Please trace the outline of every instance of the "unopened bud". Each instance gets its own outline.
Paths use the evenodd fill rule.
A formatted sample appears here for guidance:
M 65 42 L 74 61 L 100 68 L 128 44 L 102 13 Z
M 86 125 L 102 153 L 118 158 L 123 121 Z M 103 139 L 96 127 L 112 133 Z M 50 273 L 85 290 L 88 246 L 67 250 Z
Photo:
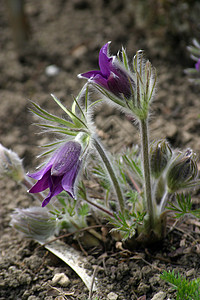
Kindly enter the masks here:
M 48 238 L 53 235 L 56 230 L 57 220 L 53 219 L 51 214 L 50 214 L 46 208 L 38 207 L 31 207 L 33 208 L 21 209 L 16 209 L 14 213 L 12 214 L 11 219 L 10 225 L 14 227 L 14 228 L 22 233 L 25 237 L 36 239 L 40 241 L 44 241 Z
M 179 153 L 175 159 L 173 161 L 167 173 L 167 183 L 169 191 L 173 193 L 178 191 L 179 190 L 193 187 L 194 186 L 198 175 L 198 171 L 196 155 L 191 149 L 187 149 L 184 153 Z
M 22 161 L 15 152 L 12 151 L 6 148 L 2 145 L 0 143 L 0 177 L 4 177 L 7 176 L 18 182 L 21 182 L 24 178 L 25 175 L 23 167 Z
M 172 156 L 172 151 L 169 145 L 166 140 L 160 140 L 152 143 L 150 149 L 150 159 L 151 171 L 152 175 L 156 178 L 159 178 L 162 173 L 166 167 Z

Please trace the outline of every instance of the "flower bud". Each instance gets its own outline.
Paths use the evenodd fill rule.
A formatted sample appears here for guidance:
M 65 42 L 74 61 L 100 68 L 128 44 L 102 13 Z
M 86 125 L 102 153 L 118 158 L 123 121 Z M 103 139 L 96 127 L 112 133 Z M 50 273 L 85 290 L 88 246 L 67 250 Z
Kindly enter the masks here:
M 22 181 L 23 180 L 25 175 L 23 167 L 22 161 L 15 152 L 12 151 L 6 148 L 1 144 L 0 145 L 0 177 L 8 176 L 9 177 L 18 182 Z
M 178 154 L 171 164 L 167 173 L 167 182 L 168 188 L 171 193 L 177 192 L 179 190 L 193 187 L 195 184 L 198 174 L 198 170 L 196 158 L 196 154 L 190 149 L 188 149 L 184 152 Z
M 52 219 L 52 215 L 50 214 L 46 208 L 36 207 L 30 207 L 32 208 L 22 209 L 16 209 L 14 213 L 12 214 L 11 219 L 10 225 L 14 227 L 17 230 L 23 233 L 26 237 L 36 239 L 40 241 L 44 241 L 48 238 L 53 235 L 56 230 L 57 221 L 54 219 Z
M 150 157 L 151 173 L 156 179 L 160 176 L 166 167 L 168 163 L 172 156 L 172 151 L 169 145 L 166 140 L 160 140 L 152 143 L 150 147 Z

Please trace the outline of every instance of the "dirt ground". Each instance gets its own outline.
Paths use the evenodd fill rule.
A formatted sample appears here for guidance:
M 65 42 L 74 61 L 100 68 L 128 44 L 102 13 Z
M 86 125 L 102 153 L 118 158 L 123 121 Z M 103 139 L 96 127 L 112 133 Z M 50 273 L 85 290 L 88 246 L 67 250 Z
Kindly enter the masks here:
M 24 161 L 25 168 L 32 171 L 38 164 L 36 157 L 40 152 L 39 146 L 47 142 L 49 137 L 42 135 L 37 135 L 38 129 L 31 124 L 36 121 L 29 111 L 31 99 L 52 112 L 57 109 L 50 96 L 52 92 L 68 106 L 72 100 L 72 95 L 76 96 L 84 82 L 76 77 L 79 73 L 98 68 L 98 53 L 101 46 L 111 40 L 111 53 L 115 54 L 123 45 L 131 58 L 137 50 L 144 49 L 147 57 L 157 69 L 158 77 L 157 93 L 153 106 L 150 127 L 152 139 L 166 137 L 173 147 L 192 148 L 200 157 L 200 88 L 190 84 L 183 72 L 184 68 L 194 65 L 185 49 L 184 35 L 180 38 L 165 36 L 166 28 L 153 29 L 141 27 L 135 15 L 134 4 L 138 1 L 66 0 L 50 1 L 27 0 L 25 5 L 29 41 L 20 51 L 16 49 L 6 7 L 0 5 L 0 143 L 17 152 Z M 162 271 L 174 269 L 190 279 L 200 276 L 200 224 L 188 218 L 182 225 L 178 224 L 167 236 L 163 244 L 156 248 L 138 249 L 131 252 L 116 249 L 115 245 L 109 250 L 105 247 L 95 252 L 88 251 L 87 261 L 90 266 L 100 265 L 97 275 L 99 286 L 92 299 L 116 299 L 120 300 L 139 299 L 152 299 L 155 294 L 162 292 L 155 299 L 172 299 L 175 295 L 173 289 L 159 278 Z M 81 280 L 67 265 L 43 248 L 39 248 L 37 243 L 27 240 L 9 226 L 10 215 L 16 207 L 24 208 L 35 205 L 34 201 L 22 187 L 9 180 L 2 179 L 0 183 L 0 300 L 8 299 L 15 300 L 88 299 L 88 291 Z M 100 136 L 108 148 L 117 153 L 124 145 L 129 146 L 138 142 L 137 129 L 127 120 L 113 109 L 101 106 L 96 117 L 96 121 Z M 71 283 L 66 287 L 52 284 L 52 279 L 55 274 L 64 272 L 69 278 Z M 48 68 L 52 64 L 58 68 L 58 72 L 52 76 L 48 75 Z M 195 205 L 199 207 L 200 191 L 196 190 L 193 197 Z M 174 223 L 170 219 L 170 226 Z

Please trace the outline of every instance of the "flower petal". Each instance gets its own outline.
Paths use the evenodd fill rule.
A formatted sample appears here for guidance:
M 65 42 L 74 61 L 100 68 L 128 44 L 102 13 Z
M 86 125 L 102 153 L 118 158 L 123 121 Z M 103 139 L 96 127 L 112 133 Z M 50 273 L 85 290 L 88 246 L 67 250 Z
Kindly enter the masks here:
M 78 161 L 76 165 L 67 173 L 63 176 L 62 182 L 62 186 L 64 190 L 68 192 L 71 197 L 73 198 L 75 197 L 74 192 L 74 184 L 77 176 L 80 169 L 81 163 L 81 161 Z
M 110 69 L 112 61 L 112 57 L 108 57 L 108 49 L 109 43 L 105 44 L 101 49 L 99 55 L 99 65 L 101 72 L 104 77 L 108 77 L 110 74 Z
M 91 71 L 84 73 L 80 74 L 80 78 L 81 77 L 87 78 L 92 80 L 95 76 L 99 74 L 100 76 L 101 74 L 101 72 L 97 70 L 93 70 L 95 71 Z
M 111 42 L 108 42 L 103 46 L 102 47 L 100 50 L 100 51 L 99 55 L 104 54 L 107 56 L 108 56 L 108 48 Z
M 107 84 L 109 89 L 113 94 L 117 95 L 124 94 L 124 95 L 127 99 L 131 97 L 131 91 L 130 84 L 131 80 L 129 81 L 128 77 L 120 70 L 118 68 L 117 72 L 111 72 L 111 73 L 107 81 Z
M 93 79 L 94 82 L 107 89 L 109 89 L 107 82 L 107 78 L 106 80 L 102 75 L 98 74 L 100 75 L 96 75 Z
M 51 170 L 47 171 L 45 175 L 39 180 L 37 182 L 29 191 L 29 193 L 37 193 L 43 191 L 49 187 L 49 176 L 51 176 L 51 171 L 49 171 Z
M 57 154 L 57 155 L 51 169 L 51 175 L 56 176 L 60 176 L 70 171 L 75 164 L 76 164 L 79 159 L 81 151 L 81 146 L 78 142 L 74 141 L 69 141 L 62 146 Z
M 199 59 L 195 65 L 196 70 L 199 71 L 200 71 L 200 57 Z
M 34 173 L 29 173 L 27 174 L 28 176 L 37 180 L 40 180 L 45 174 L 46 173 L 51 169 L 52 165 L 52 159 L 50 159 L 50 160 L 43 168 L 38 171 Z
M 42 203 L 42 207 L 46 206 L 50 201 L 52 197 L 53 197 L 57 195 L 64 190 L 63 189 L 63 188 L 61 184 L 62 178 L 62 176 L 49 176 L 48 180 L 48 184 L 49 190 L 50 190 L 48 195 L 44 200 Z
M 42 207 L 44 207 L 49 203 L 52 198 L 53 197 L 57 195 L 63 191 L 63 188 L 61 184 L 60 184 L 56 186 L 54 190 L 53 188 L 53 191 L 50 191 L 48 195 L 44 200 L 42 203 Z

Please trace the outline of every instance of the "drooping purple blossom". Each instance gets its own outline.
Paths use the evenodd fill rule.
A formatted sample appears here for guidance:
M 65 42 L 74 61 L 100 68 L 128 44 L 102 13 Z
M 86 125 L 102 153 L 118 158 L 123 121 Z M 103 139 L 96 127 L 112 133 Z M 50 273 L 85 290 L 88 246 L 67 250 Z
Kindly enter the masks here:
M 123 94 L 125 98 L 129 99 L 130 98 L 132 93 L 131 88 L 131 84 L 133 84 L 133 81 L 126 70 L 122 68 L 117 60 L 116 56 L 109 56 L 108 51 L 109 42 L 101 48 L 99 55 L 99 64 L 100 70 L 101 71 L 95 70 L 80 74 L 80 77 L 84 77 L 108 90 L 118 97 Z
M 200 57 L 199 59 L 195 65 L 196 70 L 199 71 L 200 71 Z
M 45 166 L 37 172 L 28 175 L 28 176 L 37 180 L 37 183 L 28 191 L 31 193 L 36 193 L 41 192 L 49 188 L 49 193 L 42 203 L 42 208 L 48 204 L 52 197 L 57 195 L 64 190 L 68 192 L 69 195 L 73 198 L 75 197 L 74 192 L 74 186 L 81 164 L 80 156 L 81 152 L 81 146 L 78 142 L 74 141 L 68 141 L 56 151 Z

